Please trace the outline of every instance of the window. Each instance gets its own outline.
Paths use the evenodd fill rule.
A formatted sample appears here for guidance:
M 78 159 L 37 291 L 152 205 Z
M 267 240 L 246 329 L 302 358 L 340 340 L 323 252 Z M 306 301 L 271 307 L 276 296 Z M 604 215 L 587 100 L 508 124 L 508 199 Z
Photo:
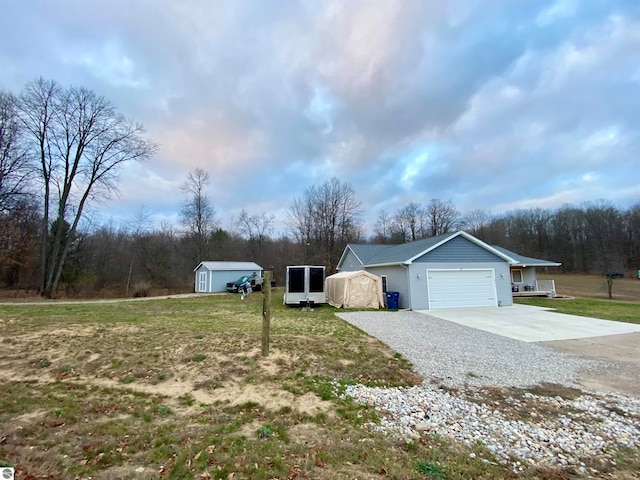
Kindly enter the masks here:
M 523 273 L 521 269 L 513 269 L 511 272 L 512 278 L 512 282 L 515 283 L 523 283 Z
M 386 293 L 387 291 L 387 276 L 385 275 L 381 275 L 382 285 L 382 289 L 383 293 Z
M 324 280 L 325 282 L 324 273 L 324 268 L 315 268 L 311 267 L 309 270 L 310 279 L 309 277 L 309 292 L 313 293 L 324 292 Z
M 301 268 L 290 268 L 288 272 L 289 274 L 289 281 L 288 288 L 289 292 L 294 293 L 304 293 L 305 289 L 305 267 Z

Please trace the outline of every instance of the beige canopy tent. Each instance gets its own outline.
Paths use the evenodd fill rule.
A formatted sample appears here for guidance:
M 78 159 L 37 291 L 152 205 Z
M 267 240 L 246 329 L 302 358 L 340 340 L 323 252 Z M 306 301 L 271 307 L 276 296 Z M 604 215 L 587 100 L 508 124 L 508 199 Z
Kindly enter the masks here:
M 361 270 L 362 271 L 341 272 L 327 277 L 325 281 L 325 291 L 327 303 L 335 307 L 354 308 L 384 308 L 384 299 L 382 289 L 382 282 L 381 278 L 368 272 Z

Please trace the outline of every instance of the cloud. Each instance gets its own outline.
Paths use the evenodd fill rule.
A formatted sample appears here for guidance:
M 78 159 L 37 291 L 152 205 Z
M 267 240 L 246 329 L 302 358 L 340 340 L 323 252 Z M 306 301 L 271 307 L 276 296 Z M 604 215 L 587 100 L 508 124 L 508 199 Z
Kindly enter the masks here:
M 0 20 L 0 87 L 16 91 L 36 76 L 85 85 L 112 100 L 125 115 L 141 121 L 161 148 L 152 162 L 122 170 L 121 197 L 104 207 L 106 212 L 137 212 L 143 201 L 158 218 L 175 219 L 183 196 L 178 187 L 192 168 L 200 167 L 211 173 L 210 195 L 222 219 L 236 217 L 241 209 L 284 215 L 292 199 L 306 188 L 336 176 L 352 184 L 365 209 L 367 222 L 372 225 L 379 209 L 394 210 L 412 201 L 451 200 L 462 210 L 481 207 L 496 211 L 525 206 L 551 206 L 601 197 L 626 205 L 637 202 L 639 161 L 640 12 L 634 1 L 544 1 L 539 2 L 382 0 L 372 3 L 367 0 L 313 2 L 243 1 L 64 1 L 23 0 L 6 5 Z

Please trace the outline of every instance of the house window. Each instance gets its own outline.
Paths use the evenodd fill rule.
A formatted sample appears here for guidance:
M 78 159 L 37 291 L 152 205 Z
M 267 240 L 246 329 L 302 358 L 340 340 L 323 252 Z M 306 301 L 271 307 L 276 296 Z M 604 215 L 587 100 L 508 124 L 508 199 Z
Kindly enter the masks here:
M 521 269 L 514 269 L 511 271 L 512 281 L 514 283 L 523 283 L 523 273 Z
M 382 289 L 383 293 L 386 293 L 387 291 L 387 277 L 386 275 L 382 275 L 381 277 L 382 281 Z

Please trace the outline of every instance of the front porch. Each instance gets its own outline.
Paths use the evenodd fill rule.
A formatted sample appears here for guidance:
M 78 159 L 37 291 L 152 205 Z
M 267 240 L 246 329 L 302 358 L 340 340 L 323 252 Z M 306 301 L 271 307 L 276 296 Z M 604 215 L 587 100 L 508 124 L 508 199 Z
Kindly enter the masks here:
M 554 280 L 536 280 L 529 284 L 514 284 L 512 287 L 512 295 L 514 298 L 519 297 L 552 297 L 556 295 L 555 282 Z

